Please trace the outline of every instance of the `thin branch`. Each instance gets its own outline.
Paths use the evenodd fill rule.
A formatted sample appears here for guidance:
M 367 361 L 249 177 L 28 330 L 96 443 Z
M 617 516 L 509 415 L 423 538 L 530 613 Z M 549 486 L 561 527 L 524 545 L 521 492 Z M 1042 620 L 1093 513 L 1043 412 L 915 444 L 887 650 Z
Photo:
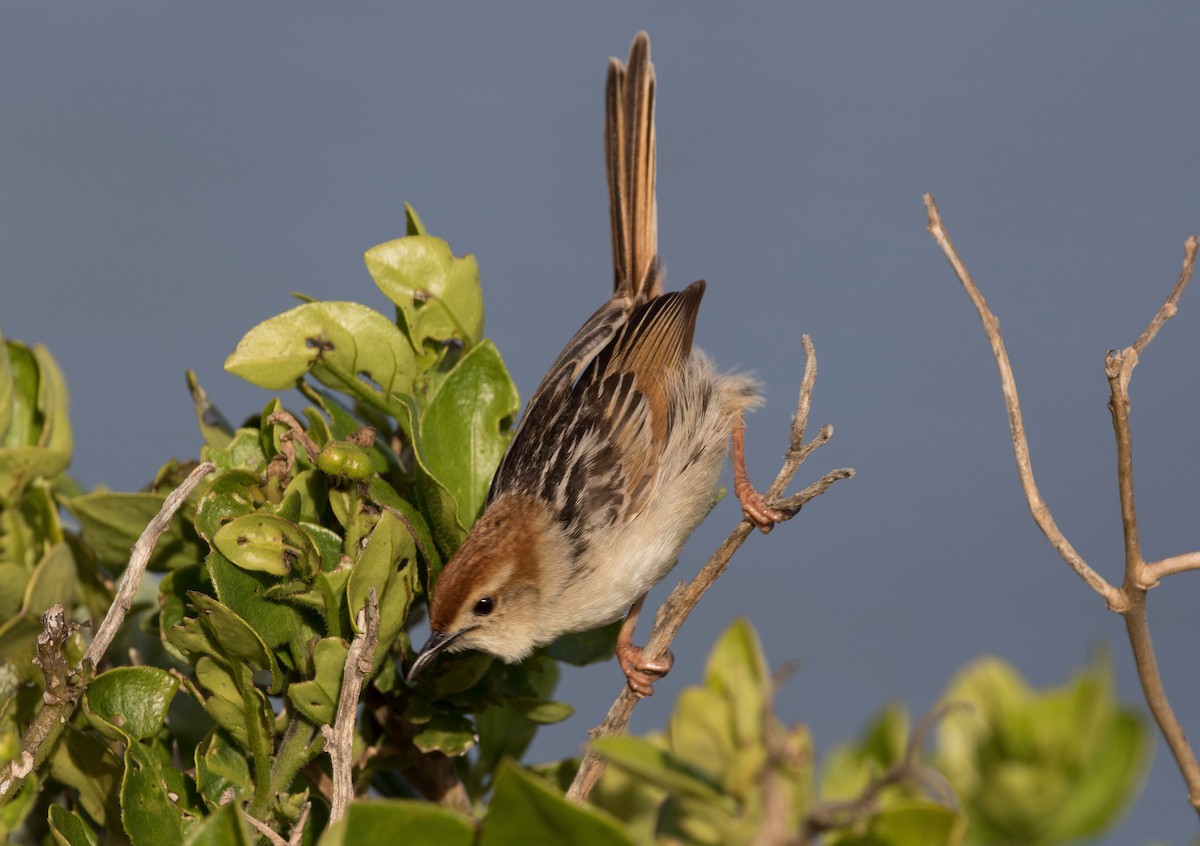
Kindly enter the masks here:
M 23 735 L 19 755 L 0 770 L 0 807 L 11 800 L 27 775 L 45 759 L 63 726 L 73 713 L 79 700 L 128 614 L 153 550 L 175 514 L 198 485 L 216 467 L 210 462 L 203 462 L 194 469 L 179 487 L 166 498 L 157 515 L 151 520 L 134 546 L 129 563 L 122 576 L 113 602 L 79 664 L 70 670 L 61 651 L 64 642 L 76 625 L 67 623 L 63 607 L 56 603 L 42 618 L 43 630 L 38 639 L 39 655 L 37 660 L 46 678 L 46 695 L 42 705 Z
M 651 659 L 665 655 L 686 619 L 706 591 L 726 569 L 733 555 L 751 533 L 754 524 L 742 519 L 690 583 L 678 585 L 659 609 L 644 652 Z M 781 502 L 779 498 L 807 456 L 832 436 L 832 427 L 823 427 L 819 436 L 810 444 L 803 443 L 817 372 L 815 352 L 810 337 L 804 334 L 802 341 L 806 356 L 806 365 L 784 464 L 764 498 L 770 506 L 791 514 L 808 499 L 790 498 Z M 625 684 L 602 723 L 590 732 L 592 739 L 620 734 L 625 728 L 640 697 Z M 585 801 L 605 769 L 605 761 L 589 748 L 567 793 L 569 798 Z M 853 477 L 854 470 L 833 471 L 813 488 L 824 485 L 813 497 L 839 479 Z
M 1155 337 L 1166 321 L 1176 314 L 1179 300 L 1190 281 L 1192 275 L 1200 239 L 1194 235 L 1185 240 L 1185 256 L 1180 274 L 1170 295 L 1151 320 L 1147 327 L 1131 347 L 1139 355 Z
M 1197 237 L 1191 236 L 1185 244 L 1185 256 L 1180 274 L 1169 296 L 1134 344 L 1124 350 L 1110 352 L 1106 358 L 1105 371 L 1110 387 L 1110 407 L 1117 447 L 1117 471 L 1125 553 L 1125 576 L 1122 591 L 1129 604 L 1124 614 L 1127 630 L 1145 699 L 1188 787 L 1189 801 L 1200 814 L 1200 766 L 1168 699 L 1158 666 L 1151 638 L 1146 607 L 1147 593 L 1171 567 L 1192 565 L 1195 554 L 1166 559 L 1167 567 L 1150 568 L 1142 557 L 1134 492 L 1129 390 L 1132 374 L 1142 353 L 1168 319 L 1176 314 L 1178 301 L 1190 281 L 1197 251 Z
M 924 198 L 928 216 L 928 230 L 941 249 L 980 316 L 997 364 L 1008 413 L 1011 436 L 1020 481 L 1033 518 L 1056 551 L 1106 602 L 1111 611 L 1123 611 L 1126 600 L 1122 593 L 1090 567 L 1057 526 L 1037 487 L 1032 470 L 1027 441 L 1015 380 L 1000 330 L 999 321 L 991 311 L 954 247 L 943 225 L 932 194 L 926 194 Z
M 321 726 L 331 761 L 333 777 L 333 790 L 330 823 L 337 822 L 344 816 L 354 796 L 352 772 L 354 730 L 358 703 L 364 681 L 370 673 L 377 644 L 380 619 L 378 598 L 374 587 L 369 592 L 367 604 L 359 613 L 357 625 L 361 633 L 353 640 L 345 660 L 341 690 L 333 726 Z
M 1110 609 L 1123 615 L 1146 701 L 1188 787 L 1190 804 L 1200 813 L 1200 767 L 1167 697 L 1151 640 L 1146 608 L 1146 593 L 1165 575 L 1200 568 L 1200 552 L 1185 553 L 1148 565 L 1142 557 L 1134 495 L 1129 390 L 1132 373 L 1144 351 L 1167 321 L 1177 313 L 1179 300 L 1191 280 L 1199 242 L 1195 235 L 1187 238 L 1182 268 L 1172 291 L 1134 343 L 1123 350 L 1108 352 L 1104 370 L 1110 386 L 1110 409 L 1116 439 L 1117 473 L 1124 542 L 1125 576 L 1119 590 L 1091 570 L 1058 529 L 1034 483 L 1014 380 L 997 321 L 987 306 L 945 232 L 933 197 L 925 194 L 930 230 L 980 314 L 999 367 L 1021 483 L 1034 518 L 1055 549 L 1106 601 Z
M 1137 591 L 1134 609 L 1125 615 L 1125 622 L 1144 696 L 1148 706 L 1175 760 L 1187 787 L 1190 804 L 1200 813 L 1200 766 L 1183 730 L 1166 695 L 1165 688 L 1159 671 L 1150 633 L 1146 611 L 1146 591 Z
M 1163 577 L 1177 573 L 1200 569 L 1200 550 L 1175 556 L 1145 565 L 1147 577 L 1150 581 L 1149 587 L 1155 586 Z

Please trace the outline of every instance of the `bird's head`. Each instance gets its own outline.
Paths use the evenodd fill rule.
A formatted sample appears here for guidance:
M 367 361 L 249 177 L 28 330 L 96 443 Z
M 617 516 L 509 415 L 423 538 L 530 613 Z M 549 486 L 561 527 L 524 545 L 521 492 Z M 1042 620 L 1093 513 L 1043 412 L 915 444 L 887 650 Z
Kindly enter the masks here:
M 410 681 L 439 653 L 474 649 L 489 653 L 511 663 L 524 659 L 538 646 L 558 635 L 550 624 L 569 547 L 565 534 L 553 521 L 549 508 L 542 501 L 527 497 L 505 496 L 491 503 L 442 572 L 432 592 L 430 603 L 430 637 L 407 673 Z

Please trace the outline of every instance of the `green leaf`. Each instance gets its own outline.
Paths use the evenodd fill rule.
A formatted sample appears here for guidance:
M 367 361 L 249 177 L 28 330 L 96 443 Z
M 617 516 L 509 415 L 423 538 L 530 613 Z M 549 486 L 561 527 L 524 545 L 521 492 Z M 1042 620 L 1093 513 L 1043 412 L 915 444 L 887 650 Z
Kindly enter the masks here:
M 257 325 L 244 336 L 225 363 L 226 370 L 264 388 L 278 391 L 292 387 L 297 380 L 310 371 L 322 384 L 372 402 L 385 410 L 392 392 L 408 393 L 417 371 L 414 350 L 406 337 L 387 317 L 365 306 L 350 302 L 313 302 L 303 304 Z
M 100 562 L 119 572 L 127 565 L 133 547 L 149 523 L 160 511 L 167 495 L 156 493 L 118 493 L 99 490 L 67 499 L 64 504 L 80 524 L 84 537 Z M 151 557 L 150 569 L 157 571 L 169 570 L 198 563 L 204 556 L 191 525 L 192 515 L 190 506 L 186 505 L 172 519 L 167 530 L 159 540 Z
M 125 757 L 125 776 L 122 784 L 121 799 L 124 826 L 134 846 L 177 846 L 197 824 L 196 809 L 183 805 L 184 795 L 180 781 L 182 774 L 166 765 L 158 754 L 140 743 L 134 742 L 126 744 Z
M 484 341 L 465 355 L 448 375 L 421 418 L 419 437 L 414 445 L 419 465 L 424 472 L 425 492 L 435 519 L 434 525 L 444 549 L 451 543 L 455 548 L 481 510 L 495 471 L 511 438 L 510 423 L 519 408 L 519 396 L 496 349 L 490 341 Z
M 439 846 L 471 846 L 475 838 L 471 820 L 463 815 L 427 802 L 408 800 L 376 799 L 351 803 L 343 820 L 327 829 L 319 841 L 320 846 L 394 846 L 401 837 L 406 844 L 435 844 Z M 523 846 L 529 846 L 533 841 L 527 841 Z
M 51 835 L 56 846 L 97 846 L 99 841 L 97 836 L 79 815 L 59 805 L 52 805 L 49 809 L 48 818 Z
M 8 344 L 0 332 L 0 444 L 6 443 L 5 438 L 13 416 L 13 408 L 15 388 L 14 378 L 8 352 Z
M 427 234 L 426 229 L 415 210 L 406 201 L 405 205 L 406 231 L 406 235 L 412 236 L 423 235 Z
M 138 667 L 118 667 L 105 672 L 93 679 L 86 690 L 83 701 L 85 713 L 118 730 L 121 736 L 134 741 L 143 740 L 156 734 L 163 725 L 168 707 L 179 685 L 178 679 L 167 672 L 158 668 L 142 666 Z
M 196 618 L 186 618 L 167 632 L 173 643 L 184 652 L 200 655 L 211 655 L 234 667 L 246 665 L 255 670 L 269 670 L 272 678 L 271 691 L 276 692 L 282 687 L 282 676 L 274 656 L 257 632 L 231 609 L 205 594 L 189 590 L 188 597 L 198 613 Z
M 70 462 L 70 454 L 38 446 L 0 447 L 0 504 L 9 504 L 15 501 L 36 478 L 52 479 L 65 471 Z
M 401 309 L 414 346 L 423 351 L 427 342 L 439 343 L 457 338 L 468 347 L 480 341 L 483 335 L 484 309 L 477 262 L 472 254 L 456 259 L 446 241 L 427 235 L 412 235 L 381 244 L 367 251 L 364 257 L 367 268 L 382 292 Z
M 432 534 L 423 514 L 410 503 L 403 499 L 384 479 L 374 479 L 368 484 L 367 499 L 383 507 L 398 512 L 412 535 L 418 551 L 425 560 L 431 579 L 435 579 L 440 572 L 442 562 Z
M 255 473 L 242 469 L 220 471 L 204 488 L 198 500 L 194 521 L 197 533 L 211 544 L 216 534 L 224 524 L 235 518 L 253 513 L 266 501 L 262 488 L 263 480 Z
M 265 466 L 267 457 L 264 453 L 259 430 L 250 428 L 239 428 L 233 434 L 228 444 L 221 448 L 206 444 L 201 449 L 201 459 L 213 462 L 219 471 L 235 470 L 260 470 Z
M 537 843 L 579 843 L 591 846 L 633 846 L 630 836 L 618 821 L 606 813 L 595 808 L 572 802 L 552 786 L 515 764 L 507 763 L 500 767 L 493 797 L 480 836 L 480 846 L 526 846 Z
M 196 783 L 201 797 L 210 810 L 215 810 L 228 803 L 227 791 L 237 801 L 249 799 L 253 794 L 253 785 L 248 761 L 241 751 L 229 743 L 222 732 L 213 729 L 195 749 Z
M 350 618 L 356 629 L 359 611 L 365 607 L 370 589 L 374 586 L 378 595 L 380 611 L 379 641 L 375 651 L 374 666 L 379 666 L 404 625 L 418 591 L 415 543 L 407 527 L 391 512 L 385 511 L 380 517 L 350 574 L 346 589 Z
M 257 838 L 251 834 L 239 811 L 239 804 L 233 803 L 216 809 L 191 834 L 185 842 L 185 846 L 250 846 L 257 842 Z
M 68 415 L 68 394 L 65 380 L 57 363 L 47 349 L 42 344 L 35 344 L 32 349 L 38 367 L 39 381 L 37 404 L 42 420 L 42 429 L 36 444 L 49 450 L 70 456 L 73 449 L 73 438 Z
M 224 524 L 213 536 L 213 544 L 230 562 L 243 569 L 278 576 L 292 576 L 304 579 L 309 577 L 321 568 L 320 556 L 304 530 L 292 522 L 270 514 L 259 512 L 236 517 Z
M 325 638 L 316 642 L 312 653 L 313 673 L 311 680 L 291 683 L 287 691 L 288 699 L 296 710 L 316 725 L 332 724 L 336 710 L 346 656 L 348 652 L 348 645 L 341 638 Z

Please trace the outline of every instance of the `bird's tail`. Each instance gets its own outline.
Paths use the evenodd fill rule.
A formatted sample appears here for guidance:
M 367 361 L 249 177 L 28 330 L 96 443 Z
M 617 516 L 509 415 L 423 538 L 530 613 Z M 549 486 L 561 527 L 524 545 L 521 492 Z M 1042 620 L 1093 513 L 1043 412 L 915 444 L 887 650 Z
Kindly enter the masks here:
M 611 58 L 607 76 L 605 145 L 609 185 L 615 293 L 628 295 L 636 302 L 643 302 L 660 294 L 662 285 L 657 252 L 656 155 L 654 118 L 655 76 L 650 57 L 649 37 L 644 31 L 635 36 L 626 64 Z

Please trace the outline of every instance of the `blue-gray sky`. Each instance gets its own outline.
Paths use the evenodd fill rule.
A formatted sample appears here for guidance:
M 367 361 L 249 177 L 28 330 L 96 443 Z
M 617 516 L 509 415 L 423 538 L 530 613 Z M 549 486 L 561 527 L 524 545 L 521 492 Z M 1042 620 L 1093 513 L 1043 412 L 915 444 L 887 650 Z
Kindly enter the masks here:
M 0 324 L 7 336 L 48 344 L 66 371 L 78 441 L 74 472 L 86 485 L 139 488 L 165 458 L 195 456 L 199 442 L 182 375 L 189 366 L 232 419 L 259 410 L 270 396 L 222 372 L 222 360 L 247 328 L 292 304 L 289 291 L 386 307 L 361 264 L 363 250 L 402 232 L 404 200 L 413 203 L 431 232 L 480 259 L 491 334 L 526 397 L 564 341 L 607 293 L 611 275 L 601 134 L 603 73 L 609 55 L 624 56 L 635 30 L 649 30 L 659 77 L 660 236 L 673 287 L 708 279 L 697 342 L 723 366 L 757 371 L 770 401 L 749 423 L 751 472 L 764 484 L 778 466 L 802 366 L 798 334 L 811 333 L 822 365 L 812 422 L 835 424 L 835 442 L 815 455 L 797 484 L 845 464 L 860 472 L 769 537 L 753 537 L 683 630 L 674 671 L 635 715 L 636 731 L 661 726 L 678 689 L 697 680 L 711 642 L 736 614 L 753 617 L 772 662 L 803 662 L 779 699 L 783 718 L 808 722 L 822 748 L 853 733 L 889 697 L 924 711 L 963 662 L 988 651 L 1012 660 L 1036 685 L 1058 684 L 1100 644 L 1111 644 L 1123 699 L 1141 702 L 1122 624 L 1052 552 L 1030 519 L 1017 483 L 996 372 L 977 318 L 924 228 L 923 192 L 934 192 L 954 240 L 1003 323 L 1022 395 L 1037 478 L 1059 524 L 1096 569 L 1119 581 L 1122 553 L 1103 353 L 1131 343 L 1168 292 L 1179 268 L 1185 236 L 1200 229 L 1199 8 L 1182 4 L 1073 3 L 1045 4 L 379 4 L 317 8 L 278 4 L 9 6 L 0 21 Z M 1137 368 L 1132 391 L 1138 497 L 1146 555 L 1153 558 L 1197 548 L 1200 291 L 1193 291 Z M 1200 735 L 1200 689 L 1195 662 L 1197 577 L 1182 574 L 1151 594 L 1151 619 L 1165 678 L 1186 727 Z M 1110 843 L 1188 842 L 1197 826 L 1173 763 L 1160 743 L 1146 791 Z M 613 663 L 567 674 L 561 692 L 579 715 L 545 733 L 534 752 L 543 759 L 571 753 L 622 683 Z M 725 502 L 692 542 L 677 573 L 689 576 L 737 517 Z

